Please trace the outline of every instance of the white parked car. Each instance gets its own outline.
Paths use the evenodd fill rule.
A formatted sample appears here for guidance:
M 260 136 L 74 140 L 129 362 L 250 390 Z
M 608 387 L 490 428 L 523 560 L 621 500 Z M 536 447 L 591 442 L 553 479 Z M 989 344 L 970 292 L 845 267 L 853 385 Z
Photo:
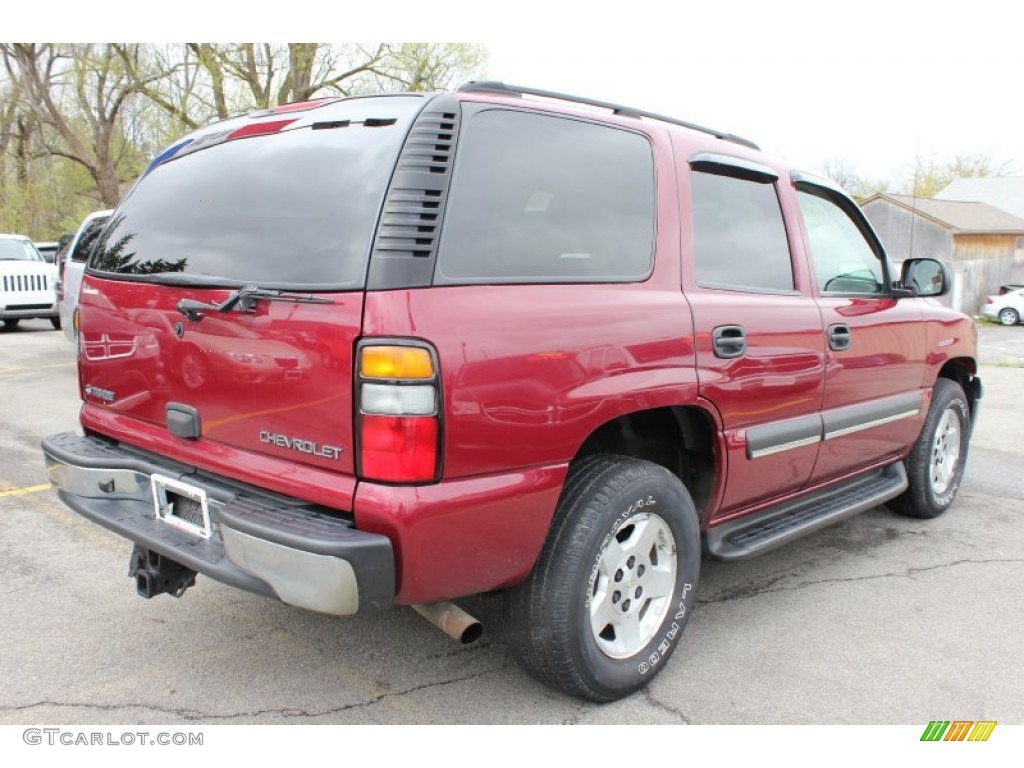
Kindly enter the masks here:
M 86 261 L 93 246 L 112 212 L 110 209 L 91 213 L 84 220 L 77 231 L 66 253 L 66 257 L 60 264 L 59 311 L 65 334 L 70 341 L 76 341 L 76 330 L 73 322 Z
M 989 296 L 982 308 L 982 316 L 997 320 L 1003 325 L 1010 326 L 1018 324 L 1024 316 L 1024 287 L 1019 287 L 1001 294 Z
M 0 234 L 0 319 L 6 327 L 16 326 L 22 319 L 45 318 L 50 320 L 54 328 L 61 328 L 55 293 L 57 277 L 56 266 L 47 263 L 29 238 L 14 234 Z

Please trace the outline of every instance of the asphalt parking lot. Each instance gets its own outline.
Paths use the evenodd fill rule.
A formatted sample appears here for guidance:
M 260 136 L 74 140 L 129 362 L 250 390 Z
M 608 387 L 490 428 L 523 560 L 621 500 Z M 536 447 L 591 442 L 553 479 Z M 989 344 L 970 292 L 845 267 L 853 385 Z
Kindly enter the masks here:
M 695 613 L 678 654 L 645 692 L 604 707 L 575 701 L 537 684 L 522 671 L 507 648 L 498 597 L 481 597 L 461 603 L 486 624 L 482 642 L 460 648 L 408 609 L 346 619 L 310 613 L 203 579 L 182 598 L 140 599 L 127 575 L 131 545 L 65 510 L 46 484 L 38 443 L 45 434 L 75 429 L 78 403 L 72 346 L 45 321 L 0 330 L 0 387 L 4 429 L 0 431 L 0 591 L 0 724 L 270 723 L 341 724 L 482 723 L 925 724 L 937 718 L 1024 723 L 1024 636 L 1024 497 L 1020 405 L 1024 398 L 1024 328 L 981 327 L 985 396 L 957 506 L 933 522 L 909 520 L 879 508 L 754 560 L 736 564 L 704 562 Z

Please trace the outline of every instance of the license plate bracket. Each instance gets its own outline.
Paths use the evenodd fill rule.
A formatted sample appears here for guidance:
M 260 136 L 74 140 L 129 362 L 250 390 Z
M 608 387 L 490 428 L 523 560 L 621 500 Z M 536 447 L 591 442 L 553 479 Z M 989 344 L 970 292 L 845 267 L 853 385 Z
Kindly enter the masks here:
M 177 479 L 153 473 L 151 477 L 152 494 L 157 519 L 178 529 L 205 539 L 211 538 L 212 533 L 207 496 L 203 489 L 184 483 Z

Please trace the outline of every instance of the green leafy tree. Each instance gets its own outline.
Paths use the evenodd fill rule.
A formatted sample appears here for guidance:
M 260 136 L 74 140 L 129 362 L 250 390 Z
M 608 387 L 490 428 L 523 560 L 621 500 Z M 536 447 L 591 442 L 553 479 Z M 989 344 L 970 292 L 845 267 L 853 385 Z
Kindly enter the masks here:
M 991 154 L 983 153 L 959 153 L 947 158 L 938 158 L 934 156 L 919 158 L 915 164 L 904 167 L 900 176 L 899 191 L 903 194 L 912 194 L 918 197 L 932 198 L 956 178 L 973 178 L 1002 176 L 1015 172 L 1015 166 L 1011 161 L 995 158 Z

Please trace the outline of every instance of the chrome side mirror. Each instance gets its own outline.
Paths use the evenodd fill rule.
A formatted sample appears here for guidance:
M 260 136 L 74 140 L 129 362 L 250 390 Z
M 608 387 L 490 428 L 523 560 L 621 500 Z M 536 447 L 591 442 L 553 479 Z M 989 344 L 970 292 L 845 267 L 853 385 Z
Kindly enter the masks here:
M 928 258 L 914 258 L 903 261 L 900 283 L 899 287 L 909 290 L 917 297 L 935 297 L 945 295 L 951 289 L 951 282 L 945 266 L 939 260 Z

